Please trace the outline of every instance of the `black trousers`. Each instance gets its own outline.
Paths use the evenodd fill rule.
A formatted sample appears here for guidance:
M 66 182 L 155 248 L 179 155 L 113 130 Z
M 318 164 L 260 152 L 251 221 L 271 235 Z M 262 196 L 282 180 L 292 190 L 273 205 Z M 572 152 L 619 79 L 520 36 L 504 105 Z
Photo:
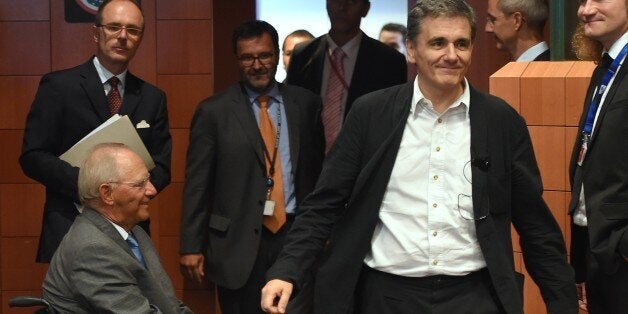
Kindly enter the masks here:
M 480 313 L 484 314 L 499 313 L 505 313 L 498 299 L 492 284 L 487 270 L 485 269 L 463 276 L 448 276 L 440 275 L 418 278 L 404 277 L 378 271 L 364 266 L 358 287 L 358 293 L 356 301 L 356 313 L 365 314 L 425 314 Z
M 628 263 L 625 262 L 620 265 L 616 273 L 612 274 L 606 274 L 600 269 L 597 261 L 591 253 L 590 246 L 588 242 L 589 237 L 586 228 L 578 227 L 580 231 L 585 231 L 586 236 L 582 238 L 586 243 L 587 252 L 586 253 L 586 282 L 587 304 L 589 314 L 605 314 L 628 313 Z
M 268 269 L 273 265 L 279 254 L 283 246 L 286 235 L 292 224 L 293 218 L 289 217 L 286 223 L 278 232 L 274 234 L 265 228 L 263 228 L 259 249 L 253 268 L 249 277 L 244 286 L 238 289 L 229 289 L 224 287 L 218 286 L 217 292 L 222 314 L 251 314 L 264 313 L 261 309 L 261 290 L 266 283 L 265 275 Z M 297 295 L 290 300 L 287 310 L 289 314 L 310 314 L 313 300 L 312 281 L 308 279 Z

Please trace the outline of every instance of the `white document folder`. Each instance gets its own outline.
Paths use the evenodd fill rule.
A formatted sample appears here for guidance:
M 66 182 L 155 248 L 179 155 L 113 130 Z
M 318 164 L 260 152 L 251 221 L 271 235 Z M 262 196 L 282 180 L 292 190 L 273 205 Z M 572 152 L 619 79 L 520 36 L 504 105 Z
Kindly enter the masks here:
M 102 124 L 91 132 L 70 148 L 70 149 L 60 156 L 61 159 L 77 167 L 81 167 L 84 161 L 93 147 L 98 144 L 112 142 L 125 144 L 132 150 L 142 158 L 149 170 L 155 167 L 153 160 L 127 115 L 121 116 L 116 114 Z

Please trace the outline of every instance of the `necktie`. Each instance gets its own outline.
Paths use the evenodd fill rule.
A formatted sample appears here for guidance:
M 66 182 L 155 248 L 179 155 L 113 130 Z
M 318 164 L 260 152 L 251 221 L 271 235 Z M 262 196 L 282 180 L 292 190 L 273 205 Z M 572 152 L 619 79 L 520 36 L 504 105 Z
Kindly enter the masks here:
M 106 82 L 110 85 L 111 89 L 109 93 L 107 94 L 107 98 L 111 114 L 112 115 L 117 114 L 121 106 L 122 102 L 121 96 L 117 86 L 120 81 L 117 77 L 113 76 Z
M 330 58 L 330 68 L 327 88 L 324 99 L 322 113 L 322 121 L 324 126 L 324 130 L 326 143 L 326 152 L 328 152 L 336 138 L 340 129 L 342 118 L 342 100 L 345 87 L 344 78 L 344 73 L 343 60 L 347 55 L 338 47 L 334 49 L 334 50 Z
M 264 215 L 263 222 L 264 226 L 275 234 L 284 224 L 286 220 L 284 194 L 281 161 L 279 156 L 276 130 L 269 116 L 268 111 L 269 96 L 265 95 L 261 95 L 257 99 L 260 106 L 260 113 L 259 117 L 260 123 L 260 132 L 266 148 L 265 153 L 265 161 L 267 173 L 274 183 L 270 189 L 270 200 L 275 202 L 274 210 L 272 216 L 268 215 Z M 274 165 L 274 173 L 270 173 L 273 163 Z
M 134 236 L 133 233 L 129 233 L 126 241 L 131 249 L 136 259 L 146 268 L 146 264 L 138 244 L 137 240 Z

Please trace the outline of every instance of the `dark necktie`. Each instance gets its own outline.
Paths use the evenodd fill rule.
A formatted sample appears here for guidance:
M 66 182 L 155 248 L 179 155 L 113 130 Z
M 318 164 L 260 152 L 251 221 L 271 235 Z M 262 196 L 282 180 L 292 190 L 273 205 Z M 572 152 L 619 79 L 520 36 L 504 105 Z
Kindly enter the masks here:
M 139 245 L 136 238 L 134 237 L 133 233 L 129 233 L 126 241 L 131 249 L 136 259 L 146 268 L 146 264 L 141 251 L 139 247 Z
M 323 103 L 323 108 L 321 113 L 326 143 L 325 152 L 328 152 L 336 138 L 340 129 L 342 118 L 342 100 L 345 88 L 344 81 L 344 74 L 343 59 L 347 56 L 341 48 L 337 47 L 330 56 L 330 69 L 329 73 L 328 84 Z
M 274 173 L 269 174 L 274 183 L 270 189 L 269 201 L 270 200 L 275 202 L 273 215 L 265 215 L 263 218 L 263 225 L 272 232 L 275 233 L 283 226 L 286 220 L 284 193 L 281 162 L 278 152 L 275 152 L 278 143 L 276 143 L 277 135 L 274 125 L 268 114 L 268 105 L 270 99 L 268 95 L 262 95 L 257 98 L 260 108 L 260 132 L 266 148 L 266 164 L 267 172 L 270 172 L 271 162 L 274 163 Z
M 119 80 L 116 76 L 113 76 L 106 82 L 110 85 L 111 89 L 109 93 L 107 94 L 107 98 L 110 110 L 111 115 L 117 114 L 121 106 L 122 102 L 121 96 L 117 86 L 118 86 Z

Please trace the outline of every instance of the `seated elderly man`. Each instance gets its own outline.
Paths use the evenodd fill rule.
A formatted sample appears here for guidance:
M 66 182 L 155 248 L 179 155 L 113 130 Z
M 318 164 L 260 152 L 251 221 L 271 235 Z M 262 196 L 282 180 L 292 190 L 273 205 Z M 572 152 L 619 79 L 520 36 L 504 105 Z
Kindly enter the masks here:
M 123 313 L 191 313 L 190 309 L 175 297 L 172 285 L 160 262 L 158 254 L 146 233 L 136 224 L 149 218 L 148 203 L 157 192 L 151 183 L 148 171 L 142 159 L 123 144 L 98 144 L 88 156 L 80 170 L 78 181 L 79 196 L 85 208 L 76 219 L 52 259 L 43 286 L 44 298 L 52 303 L 55 309 L 65 313 L 98 313 L 102 312 Z

